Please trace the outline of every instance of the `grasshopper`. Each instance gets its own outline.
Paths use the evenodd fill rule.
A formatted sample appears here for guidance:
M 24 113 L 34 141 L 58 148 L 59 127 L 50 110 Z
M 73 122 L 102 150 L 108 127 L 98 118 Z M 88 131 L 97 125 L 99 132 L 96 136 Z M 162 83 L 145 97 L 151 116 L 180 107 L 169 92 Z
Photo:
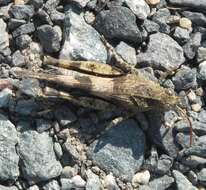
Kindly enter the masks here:
M 44 65 L 49 65 L 57 68 L 63 68 L 75 72 L 57 74 L 45 73 L 45 71 L 38 72 L 34 72 L 21 69 L 15 71 L 15 76 L 19 78 L 25 77 L 28 78 L 34 78 L 47 83 L 47 84 L 59 86 L 57 89 L 46 86 L 41 94 L 38 95 L 41 97 L 56 97 L 73 102 L 75 104 L 99 110 L 103 110 L 120 109 L 129 114 L 127 116 L 131 116 L 138 112 L 147 111 L 153 109 L 165 110 L 174 109 L 181 110 L 178 105 L 180 98 L 169 90 L 162 87 L 158 83 L 148 79 L 136 69 L 130 66 L 122 59 L 117 55 L 111 45 L 104 41 L 106 46 L 112 53 L 116 60 L 116 65 L 113 67 L 107 64 L 103 64 L 92 61 L 74 61 L 54 58 L 49 56 L 44 56 Z M 82 93 L 74 96 L 68 92 L 72 89 L 80 91 Z M 113 121 L 113 125 L 124 119 L 122 117 Z M 59 90 L 61 86 L 63 90 Z M 191 144 L 192 139 L 190 139 Z

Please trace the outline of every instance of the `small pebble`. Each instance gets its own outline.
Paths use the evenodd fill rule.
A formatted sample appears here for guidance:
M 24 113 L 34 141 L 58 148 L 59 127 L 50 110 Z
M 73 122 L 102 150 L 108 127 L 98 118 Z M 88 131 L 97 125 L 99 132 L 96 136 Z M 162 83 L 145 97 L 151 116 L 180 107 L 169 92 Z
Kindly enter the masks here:
M 118 187 L 114 177 L 112 174 L 110 174 L 106 176 L 104 180 L 104 187 L 108 190 L 114 190 L 118 189 Z
M 145 184 L 143 185 L 148 184 L 150 177 L 150 172 L 147 170 L 146 170 L 144 171 L 139 172 L 134 175 L 132 180 L 132 184 L 134 187 L 138 187 L 140 183 L 141 184 Z
M 180 19 L 179 22 L 179 26 L 186 29 L 191 30 L 192 28 L 192 24 L 191 20 L 190 20 L 187 18 L 184 17 Z
M 194 103 L 196 100 L 196 95 L 194 91 L 192 89 L 188 94 L 188 96 L 187 94 L 189 101 L 190 99 L 190 102 Z
M 72 183 L 77 187 L 80 187 L 81 188 L 85 187 L 86 183 L 85 180 L 83 180 L 81 176 L 77 175 L 71 178 L 73 179 L 71 179 Z
M 71 178 L 75 176 L 76 174 L 77 176 L 77 172 L 75 168 L 69 166 L 65 166 L 62 171 L 61 176 L 63 178 Z
M 191 107 L 194 112 L 199 112 L 201 109 L 201 105 L 197 103 L 193 104 L 192 103 Z

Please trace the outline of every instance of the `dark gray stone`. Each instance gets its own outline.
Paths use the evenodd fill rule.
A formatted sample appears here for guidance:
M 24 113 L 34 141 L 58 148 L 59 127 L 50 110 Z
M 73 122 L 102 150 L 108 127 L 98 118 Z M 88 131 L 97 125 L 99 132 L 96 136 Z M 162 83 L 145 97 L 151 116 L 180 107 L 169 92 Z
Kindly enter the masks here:
M 7 108 L 11 97 L 12 97 L 12 90 L 8 89 L 10 88 L 6 88 L 0 91 L 0 108 Z
M 60 186 L 58 182 L 59 181 L 53 180 L 49 182 L 44 185 L 43 185 L 42 189 L 43 187 L 43 190 L 61 190 Z
M 188 156 L 193 155 L 198 156 L 204 158 L 206 158 L 206 148 L 205 144 L 202 144 L 194 146 L 188 148 L 183 151 L 183 156 Z
M 143 26 L 149 34 L 151 33 L 155 33 L 159 31 L 160 27 L 157 23 L 151 20 L 145 19 Z
M 160 9 L 153 15 L 152 20 L 158 24 L 160 26 L 159 31 L 163 33 L 169 34 L 170 32 L 170 27 L 167 23 L 168 19 L 170 16 L 170 12 L 167 8 L 164 8 Z
M 86 186 L 86 190 L 101 190 L 102 188 L 101 182 L 99 176 L 95 174 L 90 170 L 88 170 L 86 171 L 87 181 Z
M 35 31 L 35 28 L 33 23 L 29 23 L 22 25 L 12 32 L 13 37 L 15 37 L 25 34 L 29 34 Z
M 25 58 L 18 49 L 17 51 L 15 51 L 12 55 L 12 62 L 13 66 L 20 67 L 24 65 L 25 65 Z
M 173 170 L 172 172 L 175 179 L 177 189 L 180 190 L 186 190 L 184 189 L 193 190 L 197 190 L 199 189 L 194 186 L 192 184 L 186 177 L 187 176 L 185 176 L 180 172 L 176 170 Z
M 206 158 L 203 158 L 199 156 L 194 155 L 190 155 L 192 156 L 186 157 L 181 159 L 181 163 L 185 165 L 184 166 L 190 167 L 189 168 L 189 170 L 194 169 L 195 169 L 200 165 L 205 165 L 206 163 Z
M 77 120 L 77 119 L 75 115 L 68 107 L 64 106 L 62 107 L 58 108 L 60 109 L 55 110 L 55 116 L 57 120 L 60 124 L 60 125 L 64 126 L 73 122 Z
M 22 93 L 32 97 L 38 97 L 38 95 L 42 94 L 42 89 L 41 89 L 39 81 L 36 79 L 25 79 L 21 80 L 21 81 L 18 88 Z
M 15 29 L 24 24 L 26 24 L 26 21 L 25 20 L 21 20 L 13 18 L 12 17 L 9 21 L 8 26 L 9 30 L 13 31 Z
M 9 180 L 14 181 L 16 180 L 19 175 L 19 166 L 18 168 L 19 157 L 17 154 L 16 150 L 16 146 L 19 140 L 17 134 L 16 128 L 15 127 L 8 119 L 8 118 L 1 114 L 0 115 L 0 153 L 1 151 L 0 158 L 0 180 L 3 181 Z
M 197 73 L 195 69 L 190 69 L 189 67 L 183 66 L 185 67 L 181 67 L 172 79 L 173 82 L 175 86 L 175 89 L 178 91 L 183 90 L 187 90 L 191 88 L 195 88 L 197 85 L 196 77 L 196 73 Z
M 42 0 L 28 0 L 28 3 L 26 4 L 33 5 L 35 9 L 38 9 L 43 6 L 44 1 Z
M 4 23 L 3 19 L 0 18 L 0 35 L 1 33 L 0 38 L 0 53 L 4 54 L 5 50 L 6 52 L 9 46 L 9 36 L 7 32 L 6 27 L 7 27 L 5 21 Z
M 46 24 L 53 26 L 53 24 L 49 15 L 45 10 L 41 9 L 39 9 L 37 13 L 36 13 L 34 18 L 34 22 L 36 26 L 40 26 Z
M 146 52 L 138 54 L 137 57 L 137 64 L 140 65 L 146 66 L 150 66 L 156 69 L 164 70 L 168 70 L 170 71 L 178 68 L 185 60 L 181 46 L 169 36 L 165 34 L 161 33 L 158 33 L 150 35 L 150 38 Z
M 1 0 L 0 2 L 0 6 L 5 6 L 9 4 L 10 2 L 11 4 L 11 0 Z
M 126 0 L 124 1 L 126 4 L 132 11 L 137 17 L 138 19 L 145 20 L 150 13 L 150 8 L 148 4 L 143 0 L 137 0 L 139 1 L 131 0 Z
M 173 163 L 173 159 L 167 155 L 163 154 L 162 154 L 158 160 L 157 167 L 155 171 L 155 173 L 160 174 L 158 175 L 163 175 L 170 171 L 171 166 L 172 168 Z
M 36 119 L 36 128 L 39 133 L 41 133 L 45 131 L 46 131 L 52 127 L 52 122 L 50 121 L 44 120 L 46 119 Z
M 31 184 L 43 181 L 47 181 L 52 178 L 57 177 L 61 174 L 62 168 L 61 164 L 56 159 L 55 154 L 53 148 L 53 144 L 52 139 L 47 132 L 39 133 L 34 130 L 30 127 L 28 123 L 22 122 L 18 124 L 20 141 L 18 145 L 19 152 L 21 160 L 21 165 L 20 165 L 24 178 L 27 179 L 30 184 Z
M 54 29 L 52 26 L 48 25 L 43 25 L 37 28 L 38 33 L 38 37 L 42 46 L 43 46 L 44 50 L 48 53 L 58 52 L 60 49 L 60 38 L 58 34 Z
M 164 177 L 157 178 L 153 180 L 147 185 L 140 186 L 139 190 L 162 190 L 169 189 L 170 186 L 174 183 L 174 179 L 173 178 L 166 175 L 162 176 Z
M 108 172 L 112 172 L 116 176 L 122 179 L 131 180 L 133 176 L 140 168 L 142 164 L 144 156 L 145 146 L 145 139 L 144 134 L 140 128 L 139 129 L 137 125 L 134 120 L 128 120 L 121 123 L 117 126 L 110 129 L 103 135 L 89 146 L 88 153 L 89 158 L 93 160 L 93 162 L 101 168 Z
M 115 47 L 117 53 L 128 63 L 132 65 L 136 65 L 137 60 L 136 56 L 136 52 L 135 48 L 134 48 L 130 46 L 124 42 L 120 42 L 116 47 L 116 49 Z
M 190 170 L 192 171 L 189 171 L 188 176 L 187 174 L 188 178 L 193 185 L 197 185 L 198 179 L 197 175 L 194 171 Z
M 201 185 L 206 186 L 206 168 L 204 168 L 199 172 L 197 174 L 198 180 Z
M 195 32 L 197 33 L 192 34 L 190 39 L 183 47 L 184 52 L 185 56 L 189 59 L 193 59 L 196 55 L 198 48 L 201 44 L 201 40 L 202 36 L 200 32 Z
M 71 11 L 68 11 L 66 15 L 65 22 L 65 41 L 63 47 L 61 51 L 60 58 L 65 58 L 79 60 L 92 60 L 100 62 L 105 63 L 107 59 L 107 53 L 105 47 L 101 41 L 99 33 L 92 27 L 85 22 L 83 17 Z
M 32 43 L 32 40 L 30 36 L 26 34 L 25 35 L 21 35 L 17 37 L 16 36 L 15 42 L 18 48 L 23 49 L 27 48 L 27 46 L 28 48 L 31 41 Z
M 206 18 L 204 14 L 203 13 L 195 12 L 187 11 L 183 11 L 181 14 L 185 15 L 183 16 L 191 20 L 193 25 L 200 26 L 204 26 L 202 27 L 206 26 Z
M 53 10 L 50 15 L 50 17 L 53 23 L 60 25 L 62 24 L 65 18 L 65 14 L 56 10 Z
M 183 44 L 189 41 L 190 37 L 190 32 L 186 29 L 180 27 L 176 27 L 174 32 L 173 35 L 174 39 L 180 44 Z
M 169 0 L 169 3 L 180 6 L 186 7 L 190 7 L 194 9 L 202 10 L 206 10 L 206 1 L 202 0 L 195 0 L 197 1 L 191 0 Z
M 23 100 L 19 100 L 17 103 L 16 108 L 15 106 L 15 111 L 17 114 L 24 115 L 30 115 L 37 110 L 38 110 L 39 107 L 36 102 L 32 99 L 27 100 L 21 99 Z
M 96 17 L 95 23 L 94 25 L 97 30 L 107 38 L 133 42 L 136 43 L 140 43 L 141 41 L 141 35 L 139 30 L 136 24 L 136 20 L 135 16 L 128 8 L 124 7 L 113 7 L 109 10 L 101 11 Z
M 173 128 L 165 128 L 165 125 L 162 124 L 162 117 L 160 113 L 152 111 L 149 111 L 147 115 L 147 116 L 149 120 L 150 127 L 149 127 L 147 132 L 151 142 L 164 151 L 173 158 L 175 158 L 176 157 L 179 150 L 175 141 L 174 140 L 173 135 L 174 137 L 174 132 L 175 132 Z
M 9 11 L 12 17 L 18 19 L 29 20 L 34 14 L 34 9 L 32 5 L 14 5 Z

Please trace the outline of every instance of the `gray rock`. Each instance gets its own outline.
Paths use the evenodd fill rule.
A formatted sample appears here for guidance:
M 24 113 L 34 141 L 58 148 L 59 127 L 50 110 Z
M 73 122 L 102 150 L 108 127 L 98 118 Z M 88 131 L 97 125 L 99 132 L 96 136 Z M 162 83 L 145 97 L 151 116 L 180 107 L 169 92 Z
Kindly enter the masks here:
M 203 62 L 199 64 L 198 68 L 198 72 L 197 75 L 198 79 L 204 82 L 206 79 L 206 61 L 203 61 Z
M 6 51 L 8 49 L 9 45 L 9 36 L 6 30 L 6 23 L 2 20 L 4 19 L 0 19 L 0 35 L 1 33 L 0 38 L 0 53 L 3 53 L 4 55 L 4 51 Z
M 53 23 L 58 24 L 56 25 L 61 25 L 65 19 L 65 14 L 56 10 L 54 10 L 50 13 L 50 17 Z
M 56 142 L 55 144 L 54 142 L 54 150 L 56 155 L 59 160 L 60 160 L 63 154 L 62 148 L 60 144 Z
M 181 145 L 182 148 L 187 148 L 191 146 L 190 143 L 190 134 L 180 133 L 178 133 L 175 138 L 176 142 Z M 196 144 L 197 138 L 198 138 L 193 132 L 192 137 L 192 145 Z
M 204 26 L 202 27 L 206 26 L 206 18 L 204 14 L 203 13 L 195 12 L 187 11 L 183 11 L 182 13 L 184 17 L 185 17 L 192 21 L 192 24 L 198 26 Z
M 99 176 L 95 174 L 90 170 L 87 170 L 86 175 L 87 177 L 86 190 L 101 190 L 102 188 L 101 182 Z
M 29 45 L 32 40 L 30 36 L 25 34 L 26 35 L 21 35 L 17 37 L 16 36 L 15 42 L 18 48 L 23 49 L 27 48 L 28 46 L 29 48 Z
M 0 189 L 3 190 L 17 190 L 19 189 L 15 186 L 6 187 L 8 186 L 6 186 L 0 185 Z
M 26 2 L 30 5 L 34 5 L 32 6 L 36 9 L 38 9 L 43 6 L 44 1 L 42 0 L 28 0 L 28 2 Z
M 80 177 L 82 176 L 77 175 L 75 176 L 74 177 L 70 179 L 62 178 L 60 180 L 62 185 L 61 189 L 64 190 L 73 190 L 71 189 L 83 190 L 86 184 L 86 182 Z
M 158 33 L 150 35 L 150 38 L 148 46 L 146 52 L 138 54 L 137 57 L 137 64 L 146 66 L 150 66 L 156 69 L 167 70 L 171 70 L 169 71 L 176 69 L 185 61 L 183 53 L 181 46 L 169 36 L 165 34 L 161 33 Z
M 77 120 L 76 116 L 74 114 L 68 107 L 64 106 L 60 107 L 59 109 L 55 110 L 55 116 L 57 120 L 60 124 L 60 125 L 65 126 L 68 124 L 69 124 Z
M 105 63 L 107 59 L 107 53 L 105 48 L 100 38 L 100 36 L 96 30 L 89 25 L 84 21 L 83 16 L 77 14 L 71 11 L 68 11 L 65 18 L 65 34 L 64 34 L 66 39 L 60 54 L 60 58 L 64 58 L 82 60 L 92 60 L 100 62 Z
M 173 163 L 173 159 L 167 155 L 163 154 L 162 154 L 158 160 L 157 167 L 155 171 L 155 173 L 162 175 L 163 175 L 170 171 L 171 166 L 172 168 Z
M 37 28 L 38 36 L 39 39 L 41 44 L 46 52 L 48 53 L 52 53 L 57 52 L 60 50 L 60 39 L 58 34 L 54 28 L 52 26 L 48 25 L 43 25 Z
M 12 0 L 1 0 L 0 2 L 0 6 L 4 6 L 12 2 L 10 1 Z
M 35 131 L 30 127 L 28 123 L 22 122 L 18 124 L 18 125 L 20 133 L 19 134 L 20 141 L 18 145 L 19 152 L 21 159 L 21 165 L 20 165 L 24 178 L 27 179 L 30 184 L 37 183 L 37 182 L 46 181 L 55 177 L 57 177 L 61 174 L 62 168 L 61 164 L 56 159 L 55 154 L 53 148 L 53 144 L 52 139 L 47 132 L 39 133 Z
M 145 139 L 144 134 L 140 128 L 139 129 L 137 125 L 134 120 L 128 120 L 121 123 L 116 127 L 112 128 L 103 135 L 98 139 L 91 144 L 88 150 L 88 154 L 89 158 L 93 160 L 93 162 L 101 168 L 107 171 L 107 172 L 111 172 L 115 175 L 122 179 L 131 180 L 133 176 L 140 168 L 142 164 L 144 155 L 145 147 Z
M 149 111 L 147 115 L 147 116 L 149 120 L 150 127 L 149 127 L 147 132 L 148 134 L 149 139 L 150 137 L 151 142 L 161 149 L 165 151 L 170 157 L 174 158 L 176 157 L 179 150 L 178 149 L 177 145 L 174 140 L 173 136 L 174 130 L 173 128 L 165 128 L 165 127 L 162 123 L 162 117 L 160 113 L 152 111 Z M 166 119 L 165 121 L 167 121 Z
M 201 157 L 206 158 L 206 148 L 205 144 L 201 144 L 199 145 L 193 146 L 188 148 L 183 151 L 183 156 L 188 156 L 193 155 Z
M 52 127 L 52 122 L 44 119 L 36 119 L 36 128 L 39 133 L 41 133 L 45 131 L 46 131 Z
M 191 171 L 193 170 L 189 171 L 188 176 L 188 178 L 193 185 L 197 185 L 198 179 L 198 178 L 197 174 L 193 171 Z
M 14 5 L 9 11 L 12 17 L 18 19 L 29 20 L 34 14 L 34 9 L 32 5 Z
M 37 13 L 35 14 L 34 21 L 37 26 L 41 26 L 42 25 L 47 24 L 52 26 L 53 24 L 49 15 L 44 9 L 39 9 Z
M 199 62 L 206 61 L 206 48 L 204 47 L 199 47 L 197 53 L 197 61 Z
M 201 169 L 201 171 L 197 173 L 197 175 L 199 183 L 205 186 L 206 184 L 206 168 L 202 168 L 204 169 Z
M 58 5 L 59 5 L 60 1 L 61 0 L 50 0 L 46 1 L 46 3 L 44 4 L 44 8 L 49 15 L 53 10 L 55 10 Z
M 141 41 L 141 34 L 136 24 L 136 18 L 135 16 L 128 8 L 124 7 L 113 7 L 109 10 L 101 11 L 96 17 L 95 23 L 94 25 L 97 30 L 107 38 L 133 42 L 136 43 L 140 43 Z
M 15 51 L 12 55 L 12 62 L 13 66 L 20 67 L 24 65 L 25 65 L 25 58 L 18 49 L 17 51 Z
M 139 1 L 131 0 L 124 0 L 124 1 L 126 4 L 132 11 L 137 17 L 138 18 L 142 20 L 145 20 L 150 13 L 150 8 L 148 4 L 143 0 L 137 0 Z
M 8 107 L 9 102 L 12 95 L 12 90 L 7 88 L 6 88 L 0 91 L 0 108 L 4 108 Z
M 170 27 L 167 23 L 168 19 L 170 16 L 170 12 L 167 8 L 164 8 L 160 9 L 153 15 L 152 20 L 157 23 L 160 27 L 159 31 L 163 33 L 169 34 L 170 32 Z
M 14 181 L 16 180 L 19 175 L 19 166 L 18 168 L 19 157 L 16 152 L 16 146 L 18 142 L 19 138 L 18 140 L 17 132 L 14 125 L 7 119 L 4 115 L 0 114 L 0 153 L 1 151 L 0 158 L 0 180 L 3 181 L 9 180 Z
M 44 185 L 43 185 L 42 189 L 43 187 L 43 190 L 61 190 L 60 186 L 59 185 L 58 181 L 54 180 L 53 180 L 49 182 Z
M 28 186 L 27 190 L 39 190 L 39 187 L 37 185 L 33 185 L 29 187 Z
M 196 70 L 194 69 L 190 69 L 189 67 L 183 66 L 185 67 L 181 67 L 172 79 L 173 82 L 175 86 L 175 88 L 177 91 L 190 89 L 191 88 L 195 88 L 197 86 L 196 75 Z
M 190 36 L 190 32 L 186 29 L 180 27 L 176 27 L 174 32 L 173 35 L 174 38 L 178 43 L 183 44 L 187 42 L 188 40 L 189 42 Z
M 206 125 L 206 110 L 203 109 L 203 111 L 202 109 L 198 115 L 198 119 L 197 117 L 198 121 L 202 122 L 200 123 L 205 123 Z
M 195 170 L 199 165 L 203 165 L 206 164 L 206 159 L 198 156 L 192 155 L 181 159 L 181 163 L 185 165 L 183 166 L 189 166 L 190 169 L 194 168 Z
M 8 26 L 9 30 L 12 31 L 20 26 L 27 23 L 26 22 L 25 20 L 21 20 L 13 18 L 12 17 L 9 21 Z
M 31 97 L 38 97 L 38 95 L 42 94 L 42 89 L 41 89 L 39 81 L 36 79 L 25 79 L 21 80 L 21 81 L 18 88 L 21 93 L 25 94 Z
M 149 34 L 152 33 L 158 32 L 160 28 L 160 26 L 155 22 L 151 20 L 145 19 L 144 22 L 143 26 Z
M 172 172 L 175 179 L 177 190 L 186 190 L 184 189 L 193 190 L 197 190 L 199 189 L 194 186 L 192 184 L 186 177 L 187 176 L 185 176 L 180 172 L 176 170 L 173 170 Z
M 200 32 L 195 32 L 197 33 L 192 34 L 190 39 L 183 47 L 184 52 L 186 57 L 189 59 L 193 59 L 195 56 L 197 52 L 198 48 L 201 44 L 201 40 L 202 36 Z
M 134 48 L 130 46 L 124 42 L 120 42 L 116 47 L 116 49 L 115 47 L 117 53 L 128 63 L 132 65 L 135 65 L 137 61 L 135 48 Z
M 150 185 L 146 185 L 140 186 L 139 190 L 164 190 L 168 188 L 174 183 L 174 179 L 173 178 L 166 175 L 162 176 L 164 177 L 157 178 L 153 180 L 148 184 Z
M 204 10 L 202 9 L 206 10 L 206 2 L 203 0 L 195 0 L 197 1 L 191 0 L 169 0 L 169 3 L 174 4 L 179 6 L 188 7 L 195 8 L 193 9 Z
M 26 23 L 28 24 L 24 24 L 22 25 L 12 32 L 12 34 L 14 38 L 21 35 L 25 34 L 29 34 L 35 31 L 35 28 L 33 23 Z

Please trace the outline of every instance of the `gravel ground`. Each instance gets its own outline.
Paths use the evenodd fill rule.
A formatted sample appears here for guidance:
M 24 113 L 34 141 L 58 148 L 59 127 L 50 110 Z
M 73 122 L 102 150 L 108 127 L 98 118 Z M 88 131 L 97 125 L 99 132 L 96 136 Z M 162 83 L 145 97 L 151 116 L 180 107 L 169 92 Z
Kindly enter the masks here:
M 13 0 L 0 0 L 0 76 L 4 79 L 11 79 L 12 86 L 0 85 L 0 190 L 138 190 L 187 190 L 204 190 L 206 186 L 206 123 L 205 96 L 206 64 L 206 0 L 116 0 L 112 1 L 94 0 Z M 116 116 L 117 112 L 110 112 L 98 111 L 74 105 L 68 102 L 57 100 L 37 99 L 38 94 L 41 90 L 41 83 L 33 79 L 16 80 L 12 74 L 12 70 L 18 67 L 30 69 L 42 67 L 42 56 L 47 55 L 75 60 L 92 60 L 108 65 L 108 52 L 100 38 L 102 34 L 113 46 L 118 54 L 129 64 L 139 69 L 152 80 L 159 82 L 166 88 L 170 88 L 183 99 L 183 105 L 187 111 L 192 123 L 193 131 L 192 147 L 190 146 L 189 123 L 185 120 L 179 120 L 176 112 L 172 110 L 161 113 L 157 111 L 149 111 L 145 113 L 139 113 L 134 117 L 126 120 L 97 137 L 98 133 L 103 130 L 105 121 L 109 121 Z M 175 71 L 164 80 L 159 80 L 162 74 Z M 170 128 L 165 128 L 164 122 L 170 125 Z

